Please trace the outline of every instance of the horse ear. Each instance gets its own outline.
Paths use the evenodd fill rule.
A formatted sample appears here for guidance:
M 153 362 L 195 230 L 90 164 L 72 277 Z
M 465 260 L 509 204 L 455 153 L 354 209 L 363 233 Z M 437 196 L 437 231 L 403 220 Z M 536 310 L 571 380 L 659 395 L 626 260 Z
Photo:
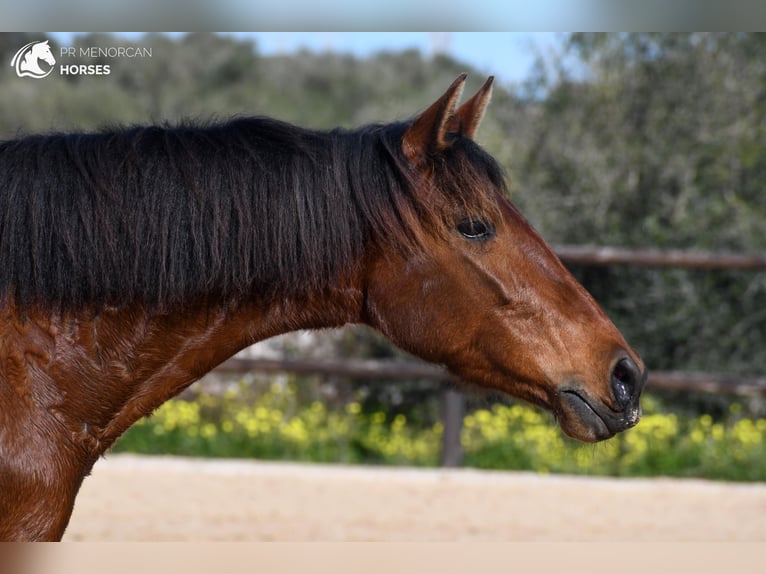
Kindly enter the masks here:
M 467 74 L 463 73 L 456 79 L 442 96 L 427 109 L 418 116 L 404 134 L 402 144 L 404 152 L 408 159 L 414 163 L 420 163 L 425 155 L 446 149 L 450 144 L 448 136 L 450 129 L 454 124 L 454 115 L 457 103 L 463 89 Z
M 467 137 L 473 139 L 480 123 L 483 117 L 492 94 L 492 88 L 494 77 L 490 76 L 484 84 L 475 95 L 459 107 L 455 114 L 459 121 L 460 132 Z

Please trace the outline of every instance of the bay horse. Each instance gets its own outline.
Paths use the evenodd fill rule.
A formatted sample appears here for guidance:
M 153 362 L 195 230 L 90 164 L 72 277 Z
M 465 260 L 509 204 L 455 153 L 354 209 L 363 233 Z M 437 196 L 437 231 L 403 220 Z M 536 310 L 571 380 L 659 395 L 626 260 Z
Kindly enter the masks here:
M 237 118 L 218 124 L 130 127 L 87 133 L 32 135 L 0 143 L 0 540 L 59 540 L 66 528 L 78 489 L 96 461 L 126 429 L 236 352 L 260 340 L 293 330 L 327 328 L 352 323 L 369 325 L 412 354 L 443 365 L 467 381 L 525 399 L 552 411 L 565 433 L 582 441 L 601 441 L 636 424 L 640 416 L 639 398 L 646 379 L 644 365 L 603 311 L 508 200 L 502 168 L 473 139 L 491 95 L 492 77 L 474 96 L 458 107 L 465 73 L 432 105 L 411 120 L 350 130 L 313 131 L 265 118 Z

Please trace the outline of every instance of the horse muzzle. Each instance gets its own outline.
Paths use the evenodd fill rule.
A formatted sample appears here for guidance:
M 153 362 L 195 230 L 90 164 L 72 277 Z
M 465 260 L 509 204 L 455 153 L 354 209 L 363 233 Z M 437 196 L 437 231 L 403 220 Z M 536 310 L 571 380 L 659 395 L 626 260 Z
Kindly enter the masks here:
M 586 385 L 577 382 L 567 383 L 559 389 L 559 422 L 563 431 L 571 437 L 584 442 L 595 442 L 607 439 L 618 433 L 633 427 L 638 423 L 642 414 L 639 400 L 647 379 L 647 371 L 640 369 L 632 359 L 625 357 L 618 360 L 611 371 L 609 385 L 611 397 L 607 403 L 589 392 Z

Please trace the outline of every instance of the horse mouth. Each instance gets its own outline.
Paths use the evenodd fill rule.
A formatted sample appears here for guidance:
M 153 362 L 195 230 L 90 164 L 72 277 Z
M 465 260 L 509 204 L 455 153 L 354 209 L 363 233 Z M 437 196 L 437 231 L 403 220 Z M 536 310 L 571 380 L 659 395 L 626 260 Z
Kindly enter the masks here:
M 636 425 L 641 415 L 640 410 L 637 406 L 622 412 L 616 412 L 605 405 L 588 397 L 585 393 L 575 389 L 568 389 L 560 391 L 561 407 L 559 420 L 562 430 L 571 437 L 584 442 L 597 442 L 610 438 L 619 432 L 623 431 Z

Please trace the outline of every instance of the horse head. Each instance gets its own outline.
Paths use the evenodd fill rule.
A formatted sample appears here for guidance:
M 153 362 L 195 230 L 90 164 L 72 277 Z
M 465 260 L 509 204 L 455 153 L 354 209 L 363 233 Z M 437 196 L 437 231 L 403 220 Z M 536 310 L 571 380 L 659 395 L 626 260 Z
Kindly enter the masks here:
M 647 376 L 641 360 L 590 295 L 566 269 L 548 245 L 506 198 L 504 179 L 495 161 L 472 140 L 491 96 L 492 78 L 464 105 L 456 106 L 466 78 L 464 74 L 431 106 L 407 125 L 400 146 L 423 209 L 412 217 L 420 221 L 417 248 L 398 252 L 382 249 L 380 256 L 371 258 L 367 267 L 366 320 L 403 348 L 429 361 L 441 363 L 465 380 L 530 401 L 553 412 L 565 433 L 581 441 L 599 441 L 635 425 L 640 417 L 639 398 Z

